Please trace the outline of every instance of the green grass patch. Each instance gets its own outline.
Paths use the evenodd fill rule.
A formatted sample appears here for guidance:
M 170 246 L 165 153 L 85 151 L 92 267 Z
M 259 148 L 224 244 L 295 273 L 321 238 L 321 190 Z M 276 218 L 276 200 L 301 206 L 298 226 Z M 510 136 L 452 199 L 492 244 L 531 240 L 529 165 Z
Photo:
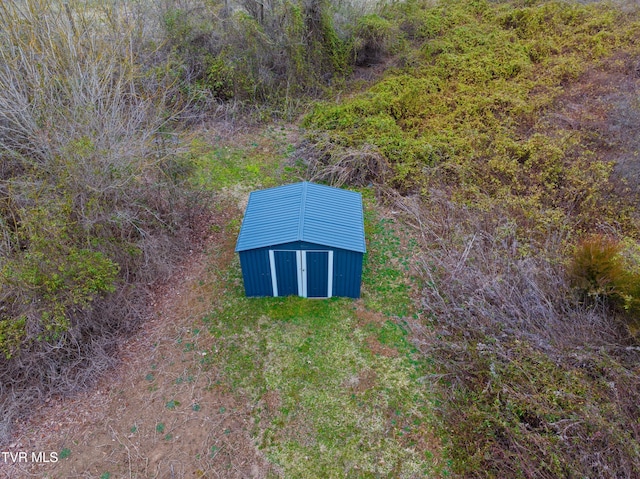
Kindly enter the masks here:
M 432 391 L 419 379 L 430 372 L 430 364 L 420 359 L 407 338 L 407 331 L 400 321 L 390 319 L 382 324 L 367 322 L 359 317 L 354 300 L 339 298 L 312 300 L 297 297 L 275 298 L 245 298 L 242 286 L 239 263 L 236 258 L 229 270 L 221 274 L 226 292 L 220 299 L 217 309 L 203 320 L 216 341 L 208 356 L 211 362 L 223 369 L 227 383 L 256 404 L 256 439 L 268 458 L 284 471 L 284 477 L 310 478 L 323 477 L 426 477 L 446 472 L 434 458 L 441 456 L 436 442 L 424 440 L 432 436 Z M 393 317 L 405 315 L 411 307 L 407 287 L 400 285 L 393 268 L 402 267 L 399 239 L 386 223 L 369 214 L 367 221 L 372 226 L 369 239 L 373 246 L 367 256 L 366 284 L 383 286 L 367 291 L 368 303 Z M 370 341 L 378 341 L 389 354 L 376 354 L 371 350 Z M 399 261 L 377 260 L 378 255 L 387 252 Z
M 409 348 L 411 348 L 407 340 L 407 329 L 400 324 L 394 321 L 388 320 L 381 326 L 370 326 L 368 329 L 375 334 L 376 338 L 381 344 L 390 346 L 402 350 Z
M 257 137 L 255 141 L 245 145 L 220 145 L 210 144 L 199 139 L 195 140 L 191 143 L 188 155 L 189 161 L 193 166 L 192 180 L 195 186 L 207 190 L 217 190 L 234 187 L 241 185 L 246 188 L 266 188 L 276 186 L 284 181 L 298 178 L 299 168 L 293 167 L 280 167 L 281 161 L 293 152 L 293 146 L 287 142 L 287 132 L 282 128 L 267 128 Z
M 239 183 L 255 185 L 265 181 L 269 183 L 270 178 L 264 165 L 259 162 L 255 155 L 251 155 L 243 149 L 226 147 L 215 148 L 211 149 L 207 146 L 208 151 L 203 154 L 195 154 L 193 160 L 196 168 L 195 181 L 197 186 L 215 190 L 235 185 Z M 192 147 L 195 151 L 203 145 L 196 145 Z
M 415 245 L 402 246 L 400 238 L 401 232 L 397 223 L 390 219 L 378 218 L 372 206 L 365 208 L 365 233 L 367 240 L 367 248 L 363 268 L 363 287 L 362 296 L 366 306 L 372 310 L 401 317 L 410 315 L 412 311 L 412 306 L 409 294 L 411 281 L 416 279 L 410 279 L 408 259 L 414 251 Z

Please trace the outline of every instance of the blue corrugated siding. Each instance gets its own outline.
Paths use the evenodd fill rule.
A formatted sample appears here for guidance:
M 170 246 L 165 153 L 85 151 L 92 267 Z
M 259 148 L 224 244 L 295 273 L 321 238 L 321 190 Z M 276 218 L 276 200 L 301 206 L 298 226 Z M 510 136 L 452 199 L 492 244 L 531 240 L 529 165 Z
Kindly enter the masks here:
M 274 263 L 276 271 L 278 296 L 298 295 L 297 266 L 295 251 L 274 251 Z
M 267 249 L 259 249 L 240 252 L 239 254 L 242 271 L 243 281 L 245 288 L 245 294 L 250 297 L 257 296 L 273 296 L 269 259 Z
M 333 296 L 360 298 L 363 255 L 362 253 L 300 241 L 281 244 L 275 246 L 240 252 L 240 257 L 246 294 L 248 296 L 273 296 L 269 260 L 269 249 L 282 250 L 333 251 L 334 266 L 333 271 Z M 293 282 L 295 278 L 291 278 L 287 281 Z M 316 277 L 308 281 L 316 281 Z
M 363 221 L 362 200 L 360 193 L 305 182 L 252 192 L 249 199 L 235 251 L 243 251 L 297 241 L 306 241 L 322 245 L 360 252 L 366 252 Z
M 362 253 L 336 249 L 334 253 L 334 295 L 344 297 L 359 298 L 361 290 L 361 283 L 363 256 Z
M 328 252 L 323 251 L 317 252 L 309 251 L 306 255 L 307 277 L 307 297 L 325 298 L 328 294 Z

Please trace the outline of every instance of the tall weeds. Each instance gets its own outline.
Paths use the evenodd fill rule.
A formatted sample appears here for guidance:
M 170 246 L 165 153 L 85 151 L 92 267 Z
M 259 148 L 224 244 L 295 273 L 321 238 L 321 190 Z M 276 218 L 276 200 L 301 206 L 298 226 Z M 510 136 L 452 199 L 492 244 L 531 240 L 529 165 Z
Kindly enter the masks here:
M 325 0 L 291 0 L 223 2 L 192 0 L 185 2 L 166 1 L 161 12 L 165 41 L 162 50 L 180 82 L 180 94 L 191 102 L 190 114 L 195 115 L 210 112 L 226 104 L 263 113 L 265 117 L 290 117 L 298 113 L 301 105 L 311 98 L 316 98 L 342 87 L 354 64 L 365 57 L 378 58 L 390 43 L 391 28 L 385 21 L 371 14 L 376 8 L 356 2 L 332 2 Z
M 442 397 L 437 411 L 455 472 L 462 477 L 554 478 L 559 477 L 636 477 L 640 472 L 640 430 L 638 426 L 640 379 L 637 368 L 640 351 L 624 326 L 604 301 L 582 303 L 570 283 L 563 264 L 565 238 L 551 233 L 544 245 L 522 241 L 504 210 L 482 211 L 453 203 L 442 191 L 432 190 L 429 201 L 403 198 L 396 202 L 418 231 L 423 253 L 414 267 L 422 283 L 422 319 L 413 323 L 416 346 L 435 364 L 434 386 Z

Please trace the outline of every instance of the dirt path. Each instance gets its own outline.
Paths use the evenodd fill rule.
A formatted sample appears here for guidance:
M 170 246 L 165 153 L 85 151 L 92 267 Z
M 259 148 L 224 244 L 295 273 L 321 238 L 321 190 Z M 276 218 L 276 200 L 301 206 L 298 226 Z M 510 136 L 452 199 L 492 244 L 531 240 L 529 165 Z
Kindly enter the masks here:
M 258 478 L 266 476 L 271 467 L 251 439 L 252 417 L 250 404 L 226 388 L 215 365 L 208 361 L 207 352 L 215 348 L 214 340 L 204 329 L 201 319 L 211 311 L 212 300 L 216 295 L 216 274 L 233 258 L 233 244 L 223 231 L 228 218 L 220 218 L 220 233 L 213 233 L 202 250 L 193 252 L 166 285 L 154 294 L 152 319 L 122 345 L 118 355 L 121 364 L 102 378 L 96 388 L 71 398 L 56 398 L 38 408 L 28 421 L 17 424 L 13 442 L 8 452 L 24 454 L 11 464 L 0 462 L 0 477 L 13 478 L 37 477 L 58 478 L 170 478 L 193 477 Z M 35 463 L 32 453 L 46 453 Z

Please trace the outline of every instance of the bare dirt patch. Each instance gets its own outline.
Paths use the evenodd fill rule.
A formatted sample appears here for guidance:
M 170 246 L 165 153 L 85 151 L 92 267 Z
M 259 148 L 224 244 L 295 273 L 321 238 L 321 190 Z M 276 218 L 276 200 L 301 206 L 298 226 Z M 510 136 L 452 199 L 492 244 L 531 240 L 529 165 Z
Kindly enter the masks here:
M 388 357 L 397 357 L 399 353 L 396 349 L 387 346 L 381 343 L 373 336 L 368 336 L 366 339 L 366 343 L 369 348 L 373 354 Z
M 361 327 L 369 324 L 373 324 L 378 326 L 382 325 L 390 319 L 382 313 L 366 309 L 362 303 L 362 301 L 355 302 L 356 308 L 357 325 Z

